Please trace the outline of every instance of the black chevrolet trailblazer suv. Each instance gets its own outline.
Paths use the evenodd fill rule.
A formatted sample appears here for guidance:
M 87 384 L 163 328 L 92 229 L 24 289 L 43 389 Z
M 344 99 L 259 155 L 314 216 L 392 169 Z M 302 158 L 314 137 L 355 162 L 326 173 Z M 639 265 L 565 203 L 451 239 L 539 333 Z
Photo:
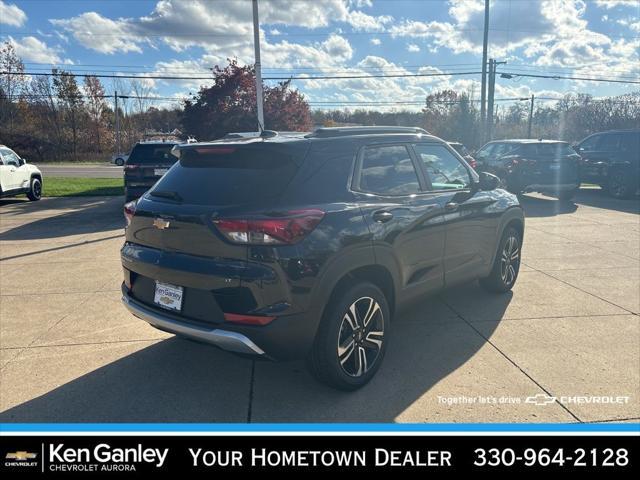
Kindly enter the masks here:
M 173 149 L 179 160 L 139 201 L 125 204 L 126 241 L 120 253 L 124 267 L 123 302 L 134 315 L 162 330 L 215 345 L 225 350 L 272 359 L 307 358 L 312 373 L 327 384 L 344 390 L 358 389 L 373 377 L 383 359 L 396 310 L 444 287 L 476 279 L 490 292 L 503 293 L 511 289 L 518 275 L 525 217 L 516 196 L 498 188 L 498 177 L 474 172 L 448 144 L 418 128 L 394 127 L 320 128 L 311 134 L 281 134 L 265 131 L 262 136 L 180 145 Z

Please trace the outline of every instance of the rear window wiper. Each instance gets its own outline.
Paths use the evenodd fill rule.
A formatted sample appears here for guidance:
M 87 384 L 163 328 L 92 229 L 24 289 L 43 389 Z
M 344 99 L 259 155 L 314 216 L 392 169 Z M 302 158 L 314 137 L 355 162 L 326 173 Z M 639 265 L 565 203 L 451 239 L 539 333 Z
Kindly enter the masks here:
M 154 190 L 148 193 L 152 196 L 170 199 L 175 201 L 178 202 L 182 202 L 183 200 L 182 198 L 177 192 L 173 191 Z

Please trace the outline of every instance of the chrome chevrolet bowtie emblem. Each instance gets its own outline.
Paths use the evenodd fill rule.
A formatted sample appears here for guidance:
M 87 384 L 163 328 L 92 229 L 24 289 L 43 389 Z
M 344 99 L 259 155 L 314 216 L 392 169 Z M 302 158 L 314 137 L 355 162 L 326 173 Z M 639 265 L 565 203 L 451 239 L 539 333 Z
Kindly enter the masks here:
M 161 218 L 156 218 L 153 223 L 154 227 L 158 228 L 159 229 L 165 229 L 169 228 L 170 224 L 170 222 Z

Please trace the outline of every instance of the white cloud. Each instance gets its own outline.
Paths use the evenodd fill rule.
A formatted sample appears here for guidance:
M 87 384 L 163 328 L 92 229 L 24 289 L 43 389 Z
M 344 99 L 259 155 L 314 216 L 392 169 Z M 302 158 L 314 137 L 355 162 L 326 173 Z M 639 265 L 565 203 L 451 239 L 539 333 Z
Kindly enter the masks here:
M 388 15 L 376 16 L 372 16 L 359 11 L 351 11 L 347 17 L 347 22 L 357 30 L 361 30 L 369 32 L 377 32 L 385 30 L 385 26 L 393 21 L 393 17 Z
M 335 34 L 332 34 L 327 40 L 322 43 L 322 47 L 328 54 L 337 59 L 342 61 L 350 59 L 353 55 L 353 51 L 351 46 L 345 38 Z
M 416 52 L 420 52 L 420 48 L 419 46 L 415 44 L 410 43 L 408 44 L 407 45 L 407 51 L 410 52 L 414 53 Z
M 72 33 L 73 36 L 83 47 L 107 54 L 113 54 L 117 52 L 133 52 L 142 53 L 142 49 L 139 45 L 139 40 L 132 34 L 124 20 L 111 20 L 95 12 L 87 12 L 73 18 L 61 20 L 57 19 L 49 20 L 52 24 L 62 28 L 67 31 Z
M 381 45 L 381 40 L 379 38 L 375 38 L 375 37 L 369 40 L 372 45 Z
M 0 1 L 0 24 L 4 24 L 19 27 L 25 24 L 27 20 L 27 16 L 24 11 L 20 9 L 17 5 L 13 4 L 8 4 L 1 0 Z
M 69 59 L 64 60 L 59 56 L 60 49 L 58 48 L 50 47 L 44 42 L 32 36 L 23 37 L 21 40 L 17 40 L 10 36 L 9 35 L 8 41 L 13 47 L 17 55 L 22 58 L 23 61 L 29 61 L 39 63 L 55 64 L 66 63 L 71 63 Z
M 607 9 L 611 9 L 615 7 L 622 6 L 640 8 L 640 0 L 596 0 L 596 4 L 601 7 L 603 7 Z

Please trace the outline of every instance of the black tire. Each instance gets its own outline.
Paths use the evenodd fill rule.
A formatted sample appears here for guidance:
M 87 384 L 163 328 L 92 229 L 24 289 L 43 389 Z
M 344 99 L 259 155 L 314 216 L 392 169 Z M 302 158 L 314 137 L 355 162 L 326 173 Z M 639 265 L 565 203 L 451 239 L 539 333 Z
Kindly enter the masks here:
M 37 177 L 33 177 L 31 180 L 30 190 L 27 194 L 28 199 L 31 201 L 37 201 L 41 199 L 42 193 L 42 182 Z
M 324 315 L 308 360 L 309 369 L 318 380 L 330 386 L 341 390 L 352 391 L 362 387 L 372 379 L 383 360 L 388 341 L 390 322 L 390 312 L 386 297 L 378 287 L 368 282 L 363 282 L 351 287 L 328 306 Z
M 118 158 L 115 160 L 115 164 L 118 166 L 123 166 L 124 164 L 124 159 L 120 158 Z
M 617 169 L 610 172 L 607 188 L 609 195 L 615 198 L 622 199 L 630 198 L 636 191 L 637 187 L 634 188 L 634 180 L 632 176 L 627 174 L 623 169 Z
M 512 227 L 508 227 L 504 232 L 500 242 L 492 270 L 489 276 L 480 279 L 481 286 L 487 291 L 495 293 L 504 293 L 511 290 L 516 281 L 518 276 L 521 258 L 521 249 L 522 241 L 521 236 L 518 230 Z
M 579 187 L 578 187 L 568 190 L 564 190 L 557 193 L 557 198 L 562 201 L 568 201 L 572 200 L 579 189 Z

